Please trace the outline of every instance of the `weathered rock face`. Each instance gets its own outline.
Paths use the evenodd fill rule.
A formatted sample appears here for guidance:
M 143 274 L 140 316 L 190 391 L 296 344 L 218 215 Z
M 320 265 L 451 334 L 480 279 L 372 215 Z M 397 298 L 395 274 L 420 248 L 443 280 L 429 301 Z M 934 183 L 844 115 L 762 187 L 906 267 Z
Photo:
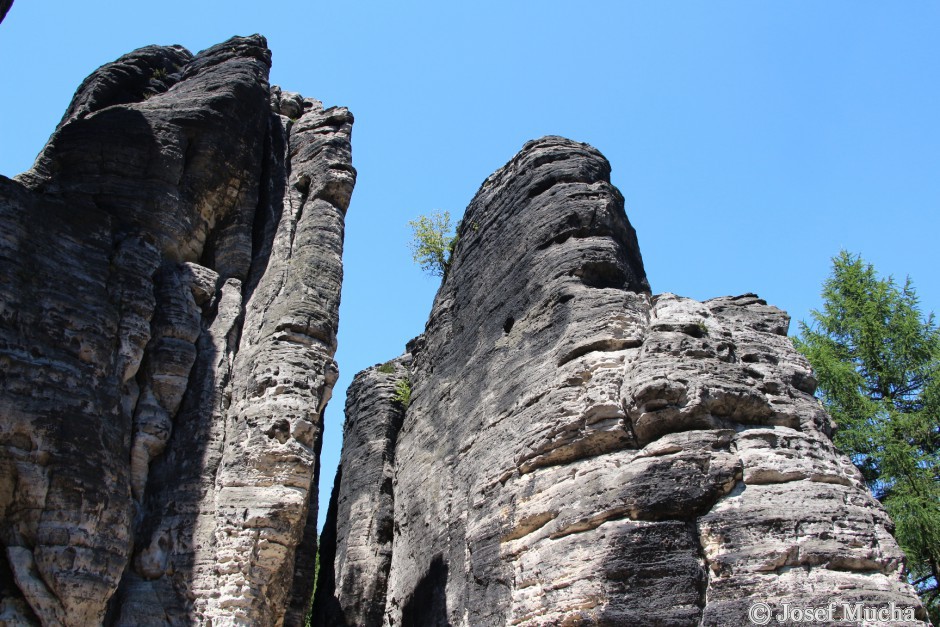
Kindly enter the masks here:
M 411 355 L 407 353 L 402 357 L 359 373 L 347 392 L 342 465 L 346 471 L 338 473 L 334 491 L 335 503 L 331 505 L 324 531 L 324 547 L 321 553 L 321 568 L 318 589 L 317 611 L 313 618 L 319 625 L 361 625 L 380 624 L 384 613 L 388 574 L 392 552 L 394 514 L 393 479 L 395 464 L 395 445 L 405 412 L 398 387 L 408 380 Z M 345 602 L 340 604 L 331 596 L 334 589 L 340 591 Z
M 890 520 L 867 492 L 852 464 L 832 448 L 830 419 L 812 395 L 816 384 L 808 365 L 787 339 L 788 315 L 752 295 L 698 302 L 668 294 L 650 294 L 634 232 L 624 214 L 622 197 L 609 181 L 609 163 L 591 147 L 551 136 L 531 143 L 485 182 L 465 213 L 452 263 L 436 299 L 424 335 L 409 346 L 413 361 L 405 374 L 400 361 L 385 375 L 376 368 L 360 373 L 350 391 L 341 474 L 335 492 L 336 513 L 323 535 L 337 534 L 322 555 L 331 561 L 315 609 L 326 625 L 746 625 L 751 603 L 822 605 L 842 600 L 913 607 L 924 617 L 915 593 L 901 578 L 902 555 L 889 532 Z M 408 376 L 413 384 L 412 401 L 399 428 L 391 381 Z
M 180 47 L 145 47 L 99 69 L 86 79 L 33 169 L 12 180 L 0 176 L 0 543 L 0 620 L 13 624 L 298 624 L 312 588 L 316 537 L 316 478 L 323 410 L 337 376 L 334 355 L 342 268 L 343 221 L 356 175 L 351 165 L 349 112 L 268 85 L 270 54 L 262 37 L 235 38 L 194 56 Z

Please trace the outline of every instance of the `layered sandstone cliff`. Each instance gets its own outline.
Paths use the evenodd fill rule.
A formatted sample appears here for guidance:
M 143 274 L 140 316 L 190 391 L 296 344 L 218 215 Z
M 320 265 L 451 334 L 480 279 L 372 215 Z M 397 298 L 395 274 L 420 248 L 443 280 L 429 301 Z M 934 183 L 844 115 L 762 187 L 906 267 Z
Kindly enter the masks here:
M 816 380 L 786 336 L 789 316 L 751 294 L 699 302 L 670 294 L 652 295 L 621 195 L 610 183 L 608 162 L 592 147 L 551 136 L 526 145 L 516 157 L 485 181 L 464 215 L 450 268 L 437 295 L 424 335 L 412 342 L 405 357 L 358 374 L 349 392 L 342 459 L 324 539 L 322 574 L 314 613 L 322 625 L 745 625 L 751 603 L 816 605 L 842 601 L 921 608 L 915 593 L 901 578 L 902 559 L 883 509 L 869 496 L 854 466 L 831 446 L 831 420 L 813 396 Z M 413 394 L 407 411 L 394 396 L 395 381 L 410 379 Z
M 48 625 L 299 624 L 312 587 L 316 537 L 316 478 L 323 410 L 338 374 L 334 362 L 342 266 L 343 223 L 354 181 L 350 147 L 351 114 L 269 85 L 270 53 L 262 37 L 235 38 L 195 55 L 179 47 L 147 46 L 99 69 L 85 80 L 33 168 L 15 179 L 0 179 L 0 623 Z

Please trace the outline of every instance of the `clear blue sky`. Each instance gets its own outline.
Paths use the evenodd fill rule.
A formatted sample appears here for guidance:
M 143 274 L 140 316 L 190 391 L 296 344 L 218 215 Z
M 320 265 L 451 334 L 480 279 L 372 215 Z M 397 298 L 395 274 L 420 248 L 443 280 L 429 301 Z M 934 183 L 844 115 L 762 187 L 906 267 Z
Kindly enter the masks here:
M 595 145 L 612 161 L 614 182 L 625 196 L 654 292 L 668 291 L 700 299 L 754 291 L 800 320 L 821 303 L 818 294 L 832 257 L 842 248 L 861 254 L 885 274 L 912 277 L 925 309 L 940 312 L 936 248 L 940 187 L 940 3 L 923 1 L 649 2 L 277 2 L 199 0 L 152 2 L 53 1 L 17 0 L 0 28 L 0 173 L 10 176 L 29 167 L 83 78 L 98 66 L 145 44 L 181 44 L 195 52 L 236 34 L 262 33 L 273 51 L 272 82 L 331 104 L 348 106 L 356 117 L 352 147 L 359 178 L 347 219 L 344 284 L 338 353 L 341 375 L 327 413 L 320 500 L 322 521 L 340 451 L 345 390 L 356 371 L 400 354 L 406 341 L 422 331 L 438 281 L 423 275 L 410 259 L 408 219 L 439 208 L 459 216 L 484 178 L 510 158 L 528 139 L 554 133 Z

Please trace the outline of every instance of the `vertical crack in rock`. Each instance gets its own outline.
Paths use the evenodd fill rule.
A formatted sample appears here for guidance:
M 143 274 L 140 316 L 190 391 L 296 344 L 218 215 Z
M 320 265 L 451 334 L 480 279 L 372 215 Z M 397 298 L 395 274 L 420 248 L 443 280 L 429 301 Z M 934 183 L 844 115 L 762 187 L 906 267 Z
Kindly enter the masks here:
M 808 365 L 787 339 L 788 316 L 751 294 L 699 302 L 669 294 L 650 295 L 636 239 L 605 159 L 592 147 L 555 137 L 534 141 L 483 183 L 458 228 L 458 242 L 411 367 L 412 399 L 395 443 L 393 539 L 388 567 L 363 526 L 361 511 L 378 511 L 377 478 L 388 472 L 384 458 L 361 446 L 362 434 L 382 429 L 388 384 L 369 370 L 357 376 L 341 464 L 336 525 L 335 581 L 317 593 L 333 604 L 323 624 L 389 625 L 701 624 L 747 624 L 747 607 L 755 601 L 824 604 L 841 599 L 921 608 L 913 589 L 901 580 L 900 555 L 883 509 L 868 495 L 853 466 L 831 444 L 832 421 L 812 396 L 816 384 Z M 361 609 L 378 600 L 373 582 L 388 577 L 383 616 L 363 613 Z M 352 546 L 370 557 L 352 559 Z
M 0 177 L 0 495 L 0 541 L 4 549 L 2 617 L 15 623 L 153 625 L 236 620 L 257 624 L 299 624 L 290 595 L 310 595 L 315 544 L 315 472 L 324 409 L 337 376 L 334 355 L 342 268 L 343 219 L 355 179 L 350 150 L 351 114 L 267 85 L 271 55 L 262 36 L 237 37 L 195 55 L 180 47 L 145 46 L 99 69 L 84 81 L 33 168 L 12 180 Z
M 151 461 L 163 452 L 171 433 L 173 422 L 189 382 L 189 375 L 197 355 L 195 343 L 201 331 L 200 325 L 202 312 L 196 302 L 190 282 L 193 276 L 190 267 L 185 265 L 163 267 L 155 276 L 156 303 L 142 376 L 142 383 L 133 394 L 138 399 L 134 411 L 131 457 L 131 487 L 134 498 L 139 503 L 143 501 Z
M 343 613 L 343 609 L 335 595 L 335 565 L 337 534 L 337 514 L 339 493 L 342 480 L 342 472 L 339 468 L 335 476 L 324 524 L 319 540 L 319 559 L 320 565 L 316 582 L 315 596 L 310 616 L 312 625 L 330 625 L 336 627 L 347 627 Z

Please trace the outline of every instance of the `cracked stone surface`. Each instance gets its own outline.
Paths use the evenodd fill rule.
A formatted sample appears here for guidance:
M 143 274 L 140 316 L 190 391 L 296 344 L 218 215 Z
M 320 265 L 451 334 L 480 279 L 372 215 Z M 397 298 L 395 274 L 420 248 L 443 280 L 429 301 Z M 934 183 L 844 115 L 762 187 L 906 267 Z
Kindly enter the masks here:
M 316 545 L 316 480 L 323 412 L 337 377 L 335 362 L 344 218 L 355 178 L 350 149 L 351 113 L 269 85 L 270 53 L 263 37 L 236 37 L 195 55 L 178 46 L 141 48 L 95 71 L 82 84 L 31 171 L 0 181 L 0 623 L 62 625 L 300 624 L 311 593 Z
M 532 142 L 484 183 L 466 211 L 450 267 L 435 300 L 425 332 L 387 375 L 374 368 L 359 374 L 350 390 L 343 454 L 321 556 L 330 562 L 314 608 L 323 625 L 748 625 L 747 608 L 753 603 L 856 601 L 922 608 L 912 588 L 901 580 L 902 559 L 883 509 L 870 497 L 853 465 L 831 445 L 832 421 L 812 395 L 816 384 L 808 365 L 787 339 L 788 315 L 751 294 L 699 302 L 671 294 L 652 295 L 620 193 L 610 183 L 608 162 L 592 147 L 554 136 Z M 406 365 L 412 385 L 411 403 L 397 428 L 391 383 Z

